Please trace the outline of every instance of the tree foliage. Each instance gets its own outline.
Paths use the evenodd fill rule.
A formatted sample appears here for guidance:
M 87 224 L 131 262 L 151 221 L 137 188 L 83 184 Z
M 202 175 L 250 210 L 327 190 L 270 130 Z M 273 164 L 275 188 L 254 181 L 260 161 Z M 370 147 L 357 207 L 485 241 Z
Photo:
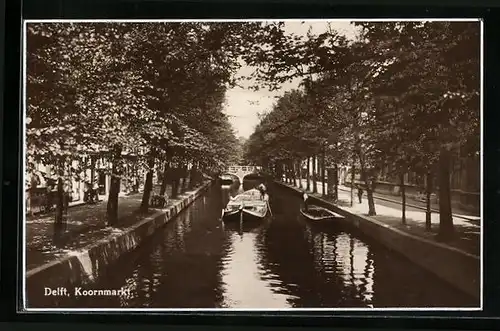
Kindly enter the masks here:
M 58 165 L 57 177 L 67 176 L 66 166 L 90 156 L 103 158 L 112 163 L 108 170 L 115 185 L 119 185 L 119 179 L 124 177 L 123 162 L 138 164 L 150 172 L 158 165 L 154 160 L 175 160 L 179 164 L 195 164 L 202 167 L 201 171 L 218 171 L 234 160 L 237 150 L 237 141 L 227 117 L 223 112 L 226 90 L 236 84 L 235 74 L 241 65 L 240 57 L 254 44 L 254 37 L 262 28 L 261 23 L 222 23 L 187 22 L 179 23 L 28 23 L 27 54 L 27 138 L 28 170 L 38 163 Z M 80 161 L 77 173 L 90 165 Z M 113 190 L 115 201 L 119 190 Z M 116 215 L 116 205 L 112 208 Z
M 434 165 L 445 156 L 463 149 L 470 154 L 479 151 L 479 90 L 480 56 L 479 26 L 477 22 L 362 22 L 354 23 L 362 29 L 358 40 L 350 41 L 332 30 L 316 35 L 308 34 L 306 39 L 286 34 L 282 24 L 275 24 L 258 36 L 263 46 L 249 61 L 258 68 L 254 74 L 263 84 L 273 88 L 285 81 L 299 77 L 303 79 L 303 89 L 282 96 L 268 115 L 264 117 L 247 144 L 247 156 L 255 160 L 282 162 L 286 159 L 298 159 L 317 154 L 324 143 L 329 147 L 327 159 L 334 163 L 357 164 L 361 169 L 361 176 L 370 197 L 379 170 L 388 164 L 402 173 L 410 171 L 424 172 L 435 171 Z M 449 201 L 449 175 L 441 173 L 440 199 Z M 441 229 L 451 222 L 451 209 L 441 205 Z M 440 169 L 449 168 L 449 159 L 440 162 Z M 374 204 L 368 213 L 375 214 Z

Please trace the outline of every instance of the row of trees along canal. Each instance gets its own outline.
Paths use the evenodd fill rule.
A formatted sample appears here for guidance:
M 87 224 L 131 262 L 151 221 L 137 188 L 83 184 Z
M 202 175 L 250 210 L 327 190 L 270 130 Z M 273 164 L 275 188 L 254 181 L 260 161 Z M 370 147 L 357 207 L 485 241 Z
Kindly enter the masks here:
M 289 79 L 302 78 L 302 88 L 285 93 L 275 104 L 272 110 L 262 117 L 260 123 L 246 144 L 246 157 L 253 162 L 259 163 L 275 172 L 287 168 L 287 177 L 295 179 L 302 160 L 321 158 L 323 184 L 326 167 L 337 168 L 341 163 L 359 171 L 369 203 L 369 215 L 376 215 L 373 193 L 380 168 L 390 165 L 397 170 L 402 192 L 402 221 L 406 222 L 405 207 L 404 173 L 414 171 L 427 177 L 427 227 L 430 231 L 430 196 L 434 176 L 438 182 L 440 219 L 439 236 L 444 240 L 453 238 L 454 229 L 451 208 L 450 177 L 450 159 L 454 153 L 478 154 L 480 134 L 479 116 L 480 62 L 479 22 L 389 22 L 377 23 L 357 23 L 360 33 L 356 41 L 350 41 L 332 30 L 302 38 L 284 34 L 278 23 L 270 34 L 261 34 L 259 56 L 248 57 L 248 61 L 259 68 L 255 76 L 273 89 Z M 315 176 L 313 190 L 317 190 Z M 335 183 L 334 197 L 338 193 Z
M 112 165 L 109 171 L 111 181 L 107 206 L 107 223 L 116 227 L 118 219 L 118 199 L 120 181 L 125 179 L 124 166 L 144 167 L 147 172 L 141 209 L 147 211 L 151 193 L 154 168 L 167 170 L 172 163 L 179 169 L 185 169 L 188 163 L 192 165 L 191 175 L 177 171 L 177 176 L 200 176 L 201 172 L 217 172 L 232 161 L 238 142 L 223 110 L 226 90 L 236 84 L 235 73 L 241 65 L 241 54 L 250 49 L 256 34 L 262 35 L 264 26 L 258 23 L 81 23 L 73 24 L 59 23 L 29 24 L 27 43 L 27 170 L 33 170 L 37 162 L 54 166 L 57 173 L 57 189 L 58 195 L 55 218 L 55 233 L 64 228 L 63 205 L 63 182 L 69 175 L 68 166 L 78 161 L 79 169 L 73 169 L 73 173 L 79 173 L 94 166 L 96 159 L 105 159 Z M 167 176 L 163 176 L 162 191 L 166 186 Z M 192 184 L 200 178 L 192 178 Z

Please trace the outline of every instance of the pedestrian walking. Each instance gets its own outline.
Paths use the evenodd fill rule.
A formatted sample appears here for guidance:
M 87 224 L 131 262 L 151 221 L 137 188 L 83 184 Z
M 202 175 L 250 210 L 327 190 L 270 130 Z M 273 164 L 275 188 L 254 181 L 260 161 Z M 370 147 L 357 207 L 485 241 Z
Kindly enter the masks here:
M 360 185 L 359 187 L 358 185 L 358 192 L 357 192 L 360 205 L 362 202 L 363 190 Z

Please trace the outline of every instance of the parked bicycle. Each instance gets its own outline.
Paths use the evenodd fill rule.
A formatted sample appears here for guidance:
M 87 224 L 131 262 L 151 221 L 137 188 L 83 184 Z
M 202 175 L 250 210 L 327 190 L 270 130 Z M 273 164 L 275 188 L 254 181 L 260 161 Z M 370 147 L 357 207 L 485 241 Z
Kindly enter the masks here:
M 94 204 L 98 202 L 99 201 L 98 196 L 98 190 L 94 188 L 88 183 L 87 182 L 86 189 L 84 192 L 84 202 L 90 204 Z

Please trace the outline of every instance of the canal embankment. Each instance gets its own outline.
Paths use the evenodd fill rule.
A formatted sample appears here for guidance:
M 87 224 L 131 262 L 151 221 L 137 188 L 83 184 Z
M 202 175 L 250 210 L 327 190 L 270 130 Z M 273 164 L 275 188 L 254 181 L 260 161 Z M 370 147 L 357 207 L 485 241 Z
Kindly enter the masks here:
M 390 249 L 399 253 L 421 267 L 429 271 L 458 289 L 477 299 L 480 298 L 481 287 L 480 257 L 442 243 L 406 232 L 373 217 L 367 216 L 361 213 L 353 212 L 346 208 L 335 204 L 315 194 L 308 194 L 313 203 L 324 206 L 345 217 L 347 222 L 364 234 Z M 301 190 L 290 185 L 276 181 L 277 185 L 290 190 L 298 195 L 302 194 Z
M 106 271 L 109 267 L 125 255 L 139 247 L 146 240 L 185 209 L 199 197 L 203 195 L 216 181 L 208 180 L 199 187 L 184 193 L 179 200 L 163 209 L 155 209 L 153 213 L 134 224 L 124 229 L 118 229 L 106 237 L 78 250 L 70 252 L 62 257 L 27 271 L 26 276 L 26 289 L 30 294 L 30 298 L 44 295 L 45 288 L 54 289 L 87 284 L 97 281 Z

